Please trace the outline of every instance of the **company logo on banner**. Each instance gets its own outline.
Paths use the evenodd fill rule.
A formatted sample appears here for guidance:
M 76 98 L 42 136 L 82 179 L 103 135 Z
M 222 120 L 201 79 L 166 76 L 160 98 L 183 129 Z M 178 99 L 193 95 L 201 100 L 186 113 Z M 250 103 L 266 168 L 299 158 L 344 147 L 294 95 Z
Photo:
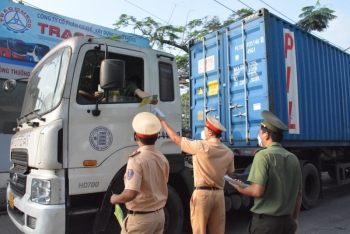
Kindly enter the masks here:
M 288 125 L 290 134 L 300 134 L 299 115 L 298 87 L 298 83 L 297 70 L 295 46 L 294 33 L 288 29 L 283 29 L 284 39 L 284 51 L 286 71 L 286 82 L 288 113 Z
M 6 8 L 1 10 L 0 16 L 0 20 L 7 29 L 7 30 L 11 31 L 15 33 L 22 33 L 28 30 L 31 26 L 31 21 L 30 17 L 25 11 L 18 7 L 10 7 Z
M 28 77 L 36 64 L 57 44 L 63 40 L 75 36 L 85 36 L 99 38 L 118 36 L 120 41 L 139 46 L 149 48 L 148 39 L 132 34 L 123 32 L 98 25 L 63 16 L 5 0 L 0 0 L 0 78 L 8 79 L 12 78 L 15 79 Z

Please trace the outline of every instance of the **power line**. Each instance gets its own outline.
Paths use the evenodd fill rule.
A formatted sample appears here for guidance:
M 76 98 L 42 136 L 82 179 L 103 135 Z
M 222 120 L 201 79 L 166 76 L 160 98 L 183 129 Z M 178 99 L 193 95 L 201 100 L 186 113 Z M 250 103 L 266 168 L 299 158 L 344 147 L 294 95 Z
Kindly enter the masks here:
M 239 0 L 238 0 L 240 3 L 246 6 L 254 12 L 256 12 L 256 10 L 255 10 L 246 4 Z
M 293 22 L 296 23 L 296 22 L 288 17 L 277 10 L 263 1 L 261 0 L 260 1 L 262 2 L 276 11 L 280 14 L 287 18 Z
M 235 15 L 236 13 L 236 12 L 224 5 L 216 0 L 213 0 L 216 2 L 226 8 L 233 12 Z
M 127 3 L 131 4 L 136 7 L 146 12 L 159 19 L 166 23 L 168 23 L 166 21 L 158 17 L 153 14 L 138 6 L 126 0 L 124 1 L 129 2 Z

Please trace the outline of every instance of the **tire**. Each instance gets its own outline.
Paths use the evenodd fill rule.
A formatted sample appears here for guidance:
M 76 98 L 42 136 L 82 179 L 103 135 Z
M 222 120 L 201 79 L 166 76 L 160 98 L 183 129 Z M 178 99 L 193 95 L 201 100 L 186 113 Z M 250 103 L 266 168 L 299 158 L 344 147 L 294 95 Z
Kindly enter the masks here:
M 313 164 L 309 163 L 308 163 L 303 166 L 302 171 L 303 190 L 302 193 L 302 208 L 306 210 L 307 210 L 315 206 L 318 200 L 320 193 L 321 185 L 319 176 L 318 172 L 316 168 Z
M 181 199 L 175 189 L 169 185 L 168 186 L 168 197 L 167 202 L 164 208 L 165 218 L 164 233 L 167 234 L 180 234 L 182 231 L 183 224 L 184 218 L 184 212 Z

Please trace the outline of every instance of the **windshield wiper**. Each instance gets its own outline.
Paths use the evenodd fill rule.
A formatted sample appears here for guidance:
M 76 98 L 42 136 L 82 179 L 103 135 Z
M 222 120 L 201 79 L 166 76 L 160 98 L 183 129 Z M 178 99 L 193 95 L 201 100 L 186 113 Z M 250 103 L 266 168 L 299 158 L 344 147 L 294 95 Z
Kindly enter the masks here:
M 31 115 L 29 114 L 34 114 L 38 120 L 39 119 L 41 121 L 45 122 L 47 120 L 45 118 L 41 118 L 43 117 L 36 112 L 38 112 L 42 109 L 37 109 L 31 112 L 27 115 L 25 116 Z

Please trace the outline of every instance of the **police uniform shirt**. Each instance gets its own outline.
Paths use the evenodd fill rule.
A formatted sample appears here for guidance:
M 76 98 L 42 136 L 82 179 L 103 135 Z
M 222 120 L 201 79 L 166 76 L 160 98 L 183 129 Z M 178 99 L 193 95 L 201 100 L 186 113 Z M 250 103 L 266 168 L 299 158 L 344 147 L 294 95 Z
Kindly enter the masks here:
M 141 147 L 138 149 L 139 153 L 129 157 L 125 176 L 124 177 L 125 188 L 139 192 L 135 199 L 126 203 L 127 209 L 134 211 L 154 211 L 164 207 L 167 199 L 168 193 L 167 186 L 169 171 L 169 165 L 168 161 L 162 153 L 156 149 L 155 145 L 147 145 Z
M 302 189 L 302 182 L 300 166 L 299 162 L 296 156 L 283 148 L 280 143 L 273 142 L 264 149 L 257 152 L 254 158 L 250 173 L 248 177 L 248 181 L 258 184 L 265 188 L 265 191 L 262 197 L 254 199 L 254 205 L 251 210 L 253 212 L 259 214 L 265 214 L 275 216 L 280 216 L 292 214 L 294 210 L 298 191 Z
M 220 139 L 214 138 L 207 141 L 203 140 L 191 140 L 183 137 L 181 143 L 181 150 L 185 152 L 193 155 L 193 163 L 194 179 L 195 187 L 204 186 L 217 187 L 215 188 L 223 189 L 225 182 L 223 178 L 226 173 L 234 173 L 234 154 L 230 149 L 220 142 Z

